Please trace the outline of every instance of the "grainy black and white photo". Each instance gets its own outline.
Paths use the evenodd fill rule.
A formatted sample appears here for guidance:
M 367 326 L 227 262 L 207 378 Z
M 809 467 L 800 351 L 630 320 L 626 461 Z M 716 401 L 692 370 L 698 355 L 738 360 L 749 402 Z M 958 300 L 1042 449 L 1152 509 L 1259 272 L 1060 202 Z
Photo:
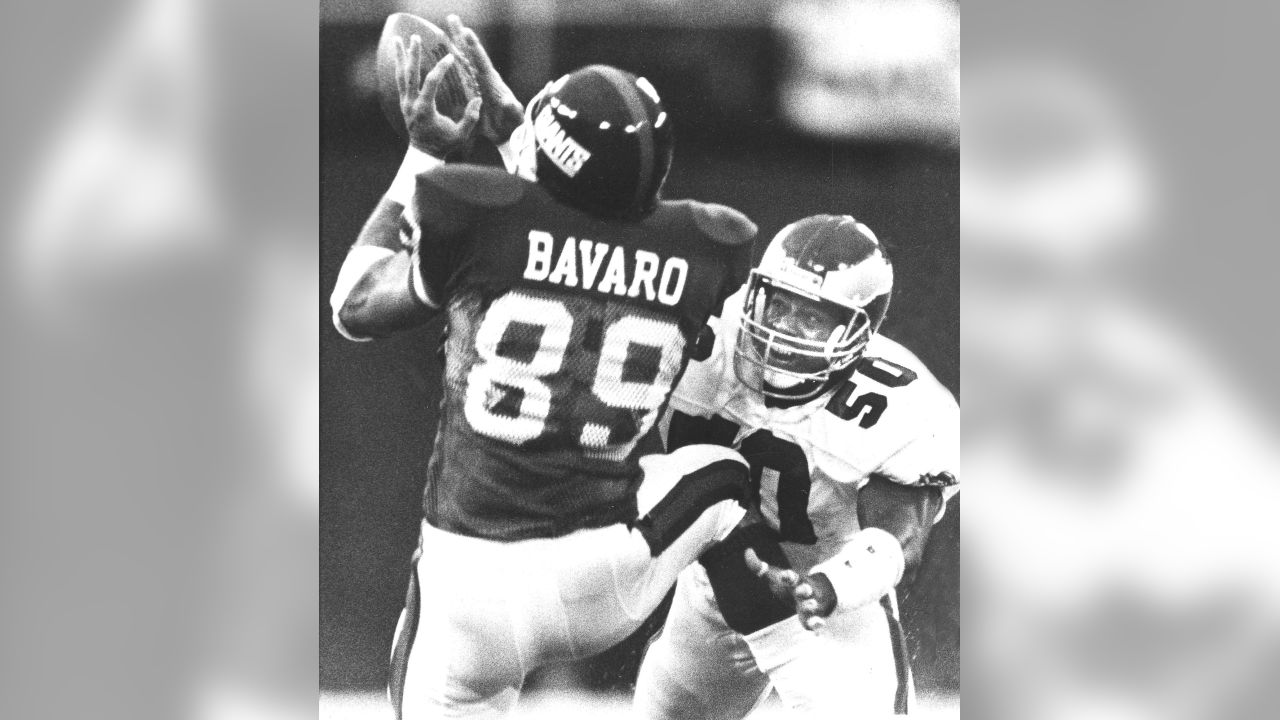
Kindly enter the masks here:
M 66 0 L 6 3 L 0 46 L 3 83 L 0 407 L 0 717 L 117 720 L 667 717 L 958 717 L 1024 720 L 1280 718 L 1280 524 L 1276 302 L 1276 8 L 1252 2 L 965 1 L 962 74 L 957 0 Z
M 959 717 L 959 4 L 950 1 L 548 2 L 323 2 L 320 19 L 321 282 L 329 324 L 321 331 L 320 676 L 322 716 L 335 718 L 552 717 L 725 718 L 885 716 Z

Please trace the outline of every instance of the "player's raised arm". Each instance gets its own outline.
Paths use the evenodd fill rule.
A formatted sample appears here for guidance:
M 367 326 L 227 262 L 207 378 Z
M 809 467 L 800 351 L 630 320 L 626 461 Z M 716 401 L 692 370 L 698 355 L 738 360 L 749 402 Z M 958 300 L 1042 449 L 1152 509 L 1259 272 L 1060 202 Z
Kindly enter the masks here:
M 421 298 L 421 281 L 416 245 L 399 246 L 401 234 L 399 229 L 403 208 L 398 202 L 384 197 L 372 214 L 344 262 L 330 300 L 335 328 L 348 339 L 360 341 L 381 337 L 421 324 L 433 315 L 435 308 Z
M 403 229 L 405 212 L 410 208 L 418 176 L 443 163 L 443 157 L 466 149 L 479 118 L 481 99 L 472 98 L 460 120 L 454 121 L 437 110 L 436 96 L 445 75 L 457 61 L 452 54 L 443 56 L 430 71 L 423 74 L 424 56 L 420 36 L 412 36 L 407 47 L 396 37 L 396 76 L 400 105 L 411 145 L 388 192 L 373 211 L 344 262 L 331 299 L 335 329 L 351 340 L 366 340 L 414 327 L 430 318 L 436 305 L 430 298 L 421 277 L 417 235 Z

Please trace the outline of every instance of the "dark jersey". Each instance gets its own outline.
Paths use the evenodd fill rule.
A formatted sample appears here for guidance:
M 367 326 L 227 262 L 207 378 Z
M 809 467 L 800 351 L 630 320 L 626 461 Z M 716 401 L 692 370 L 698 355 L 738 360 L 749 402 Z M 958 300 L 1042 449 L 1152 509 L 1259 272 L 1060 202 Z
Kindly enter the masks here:
M 418 240 L 426 294 L 447 312 L 444 395 L 441 418 L 424 497 L 425 516 L 436 527 L 467 535 L 502 540 L 553 536 L 634 519 L 640 455 L 661 450 L 655 425 L 696 344 L 708 316 L 746 279 L 755 227 L 734 209 L 689 201 L 661 202 L 654 212 L 638 222 L 607 222 L 558 203 L 537 185 L 492 168 L 454 164 L 420 175 L 407 222 Z

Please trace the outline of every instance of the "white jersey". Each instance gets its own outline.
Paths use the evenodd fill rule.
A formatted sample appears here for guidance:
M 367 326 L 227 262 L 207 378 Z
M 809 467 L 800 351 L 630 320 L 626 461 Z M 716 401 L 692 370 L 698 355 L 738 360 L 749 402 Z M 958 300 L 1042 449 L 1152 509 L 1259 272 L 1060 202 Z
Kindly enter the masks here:
M 945 501 L 958 491 L 959 445 L 959 407 L 954 398 L 909 350 L 887 337 L 875 335 L 851 378 L 812 401 L 789 408 L 767 407 L 763 396 L 742 384 L 735 374 L 733 356 L 738 335 L 742 290 L 726 300 L 721 318 L 709 320 L 717 336 L 711 355 L 704 361 L 690 363 L 669 404 L 674 412 L 712 420 L 717 440 L 738 449 L 749 462 L 758 485 L 761 509 L 768 522 L 782 533 L 785 550 L 795 569 L 802 572 L 837 553 L 859 528 L 856 512 L 856 493 L 874 473 L 904 485 L 932 484 L 942 486 Z

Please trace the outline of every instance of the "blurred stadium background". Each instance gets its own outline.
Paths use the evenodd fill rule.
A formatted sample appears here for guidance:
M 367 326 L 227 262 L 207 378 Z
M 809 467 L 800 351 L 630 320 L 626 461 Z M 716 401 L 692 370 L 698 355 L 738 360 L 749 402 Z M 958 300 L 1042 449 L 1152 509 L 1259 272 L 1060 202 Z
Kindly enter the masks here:
M 913 349 L 954 393 L 959 391 L 959 155 L 958 151 L 959 5 L 948 0 L 715 2 L 527 0 L 480 2 L 332 2 L 321 3 L 320 48 L 321 183 L 320 530 L 319 670 L 323 717 L 361 717 L 379 711 L 392 630 L 403 600 L 408 558 L 416 540 L 421 484 L 434 434 L 440 370 L 434 351 L 439 324 L 388 341 L 361 345 L 344 341 L 328 324 L 327 296 L 349 244 L 395 172 L 403 148 L 379 112 L 374 94 L 374 49 L 382 22 L 391 11 L 410 11 L 441 25 L 447 12 L 457 12 L 476 29 L 522 101 L 563 72 L 595 61 L 619 65 L 653 80 L 676 120 L 677 150 L 665 195 L 721 202 L 742 209 L 758 223 L 765 240 L 791 220 L 818 212 L 850 213 L 868 224 L 891 247 L 899 278 L 885 332 Z M 901 598 L 917 686 L 932 708 L 954 711 L 959 691 L 959 501 L 936 532 L 924 573 Z M 527 713 L 554 718 L 569 712 L 555 694 L 570 688 L 615 708 L 625 702 L 650 625 L 614 650 L 585 666 L 550 669 L 531 679 Z

